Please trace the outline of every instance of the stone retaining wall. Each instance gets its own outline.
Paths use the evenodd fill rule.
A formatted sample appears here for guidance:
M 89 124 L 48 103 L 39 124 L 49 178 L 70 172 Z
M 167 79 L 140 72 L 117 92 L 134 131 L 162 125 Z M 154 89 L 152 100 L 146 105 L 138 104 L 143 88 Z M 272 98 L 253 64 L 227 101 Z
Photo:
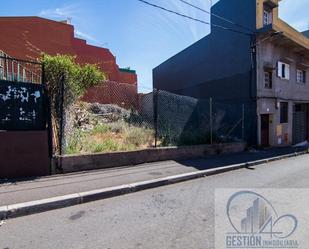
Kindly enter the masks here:
M 234 153 L 244 151 L 245 147 L 245 143 L 228 143 L 226 144 L 203 145 L 193 146 L 158 148 L 154 148 L 142 150 L 126 152 L 120 152 L 104 153 L 81 155 L 64 156 L 55 158 L 55 163 L 59 169 L 60 168 L 63 173 L 67 173 L 81 171 L 99 169 L 141 164 L 158 161 L 171 160 L 182 160 L 201 157 L 208 155 L 221 154 Z

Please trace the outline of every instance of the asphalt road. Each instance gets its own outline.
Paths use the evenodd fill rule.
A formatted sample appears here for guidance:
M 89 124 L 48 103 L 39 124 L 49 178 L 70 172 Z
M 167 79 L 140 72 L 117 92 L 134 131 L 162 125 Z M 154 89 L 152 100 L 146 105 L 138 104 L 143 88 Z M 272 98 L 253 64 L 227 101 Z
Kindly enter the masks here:
M 274 148 L 258 151 L 248 151 L 237 153 L 220 155 L 206 156 L 208 157 L 181 161 L 165 161 L 148 163 L 132 166 L 73 173 L 74 174 L 62 174 L 30 179 L 10 180 L 0 180 L 0 206 L 37 200 L 80 192 L 84 192 L 104 188 L 144 181 L 181 174 L 191 172 L 242 163 L 293 153 L 293 152 L 303 150 L 304 148 L 283 147 L 285 148 Z
M 170 248 L 197 249 L 207 249 L 214 248 L 214 192 L 216 188 L 309 188 L 309 155 L 298 157 L 245 169 L 235 171 L 191 181 L 149 190 L 109 199 L 24 217 L 9 220 L 0 227 L 0 249 L 36 249 L 54 248 L 77 249 L 82 248 L 97 249 L 166 249 Z

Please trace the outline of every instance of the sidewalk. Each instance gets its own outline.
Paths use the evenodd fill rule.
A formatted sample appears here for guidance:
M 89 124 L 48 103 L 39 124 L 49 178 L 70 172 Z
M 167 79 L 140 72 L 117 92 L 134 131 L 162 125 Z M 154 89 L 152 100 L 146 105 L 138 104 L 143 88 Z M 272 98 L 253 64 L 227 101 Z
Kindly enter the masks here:
M 236 164 L 249 162 L 282 155 L 288 154 L 305 150 L 307 148 L 295 148 L 290 147 L 286 148 L 280 148 L 251 152 L 244 152 L 235 154 L 211 156 L 199 159 L 190 160 L 175 162 L 177 161 L 167 161 L 143 164 L 141 165 L 93 171 L 51 176 L 21 181 L 7 182 L 2 181 L 0 185 L 0 206 L 26 202 L 76 193 L 88 191 L 138 182 L 156 179 L 169 176 L 209 169 Z

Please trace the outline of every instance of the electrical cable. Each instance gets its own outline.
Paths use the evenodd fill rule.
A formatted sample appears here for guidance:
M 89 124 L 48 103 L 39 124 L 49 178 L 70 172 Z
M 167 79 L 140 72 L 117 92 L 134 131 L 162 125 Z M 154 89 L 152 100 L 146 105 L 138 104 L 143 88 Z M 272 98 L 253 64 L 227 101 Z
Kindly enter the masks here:
M 149 2 L 144 0 L 136 0 L 138 1 L 153 7 L 166 11 L 191 20 L 204 24 L 219 28 L 236 33 L 242 34 L 245 35 L 250 36 L 254 35 L 254 33 L 250 33 L 237 30 L 226 27 L 221 25 L 213 24 L 209 22 L 208 22 L 195 18 L 189 16 L 166 8 Z

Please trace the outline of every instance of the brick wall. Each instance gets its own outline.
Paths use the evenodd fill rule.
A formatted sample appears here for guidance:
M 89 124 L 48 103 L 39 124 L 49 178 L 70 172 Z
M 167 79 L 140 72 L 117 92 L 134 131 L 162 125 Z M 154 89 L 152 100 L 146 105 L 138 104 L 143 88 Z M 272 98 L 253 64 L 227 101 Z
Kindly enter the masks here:
M 2 34 L 0 37 L 0 49 L 15 58 L 35 60 L 40 57 L 42 52 L 52 55 L 61 54 L 77 55 L 76 61 L 81 64 L 88 63 L 97 63 L 102 70 L 107 73 L 109 80 L 128 84 L 137 85 L 137 75 L 133 72 L 121 72 L 116 62 L 115 56 L 111 53 L 109 49 L 88 45 L 85 40 L 74 37 L 74 26 L 64 23 L 50 20 L 38 17 L 0 17 L 0 33 Z
M 138 101 L 139 101 L 137 93 L 137 85 L 119 83 L 111 81 L 106 81 L 108 82 L 104 82 L 98 86 L 93 87 L 89 88 L 85 96 L 81 99 L 84 101 L 93 103 L 97 102 L 103 104 L 114 104 L 127 109 L 133 108 L 138 110 Z

